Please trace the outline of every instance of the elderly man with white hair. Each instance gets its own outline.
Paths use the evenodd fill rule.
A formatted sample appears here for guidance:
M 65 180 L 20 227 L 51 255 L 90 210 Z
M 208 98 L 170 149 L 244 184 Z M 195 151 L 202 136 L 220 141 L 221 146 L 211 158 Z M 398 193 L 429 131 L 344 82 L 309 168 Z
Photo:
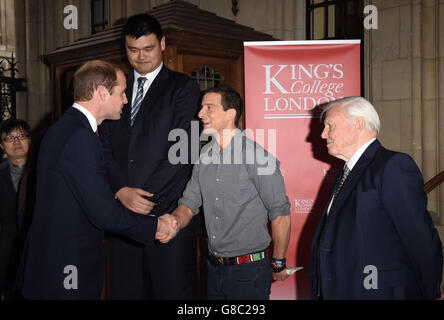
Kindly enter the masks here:
M 423 179 L 420 171 L 411 157 L 405 154 L 385 149 L 376 138 L 380 130 L 379 116 L 371 103 L 361 97 L 347 97 L 332 102 L 325 106 L 322 116 L 325 126 L 321 136 L 326 141 L 329 154 L 345 161 L 320 220 L 313 238 L 311 253 L 311 299 L 435 299 L 440 297 L 440 289 L 442 274 L 442 245 L 427 209 L 427 197 L 423 190 Z

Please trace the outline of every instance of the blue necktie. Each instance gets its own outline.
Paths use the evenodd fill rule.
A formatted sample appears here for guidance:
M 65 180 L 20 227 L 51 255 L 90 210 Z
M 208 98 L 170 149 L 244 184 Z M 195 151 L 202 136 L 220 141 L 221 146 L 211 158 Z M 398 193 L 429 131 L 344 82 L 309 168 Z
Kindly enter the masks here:
M 144 84 L 147 79 L 144 77 L 139 77 L 138 80 L 138 85 L 136 97 L 132 106 L 131 111 L 131 125 L 132 127 L 135 119 L 135 117 L 140 108 L 141 103 L 143 99 L 143 90 Z

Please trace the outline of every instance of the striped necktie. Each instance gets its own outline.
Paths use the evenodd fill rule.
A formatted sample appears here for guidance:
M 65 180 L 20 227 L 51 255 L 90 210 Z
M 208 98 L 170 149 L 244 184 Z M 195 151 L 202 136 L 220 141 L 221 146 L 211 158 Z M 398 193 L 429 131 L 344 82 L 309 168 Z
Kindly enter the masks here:
M 131 125 L 132 127 L 135 119 L 135 117 L 140 108 L 141 103 L 143 99 L 143 90 L 144 84 L 147 79 L 148 78 L 143 77 L 139 77 L 138 80 L 138 85 L 136 97 L 132 106 L 131 111 Z
M 344 165 L 343 174 L 339 183 L 335 190 L 329 212 L 331 211 L 338 196 L 348 176 L 350 172 L 350 170 L 347 165 Z

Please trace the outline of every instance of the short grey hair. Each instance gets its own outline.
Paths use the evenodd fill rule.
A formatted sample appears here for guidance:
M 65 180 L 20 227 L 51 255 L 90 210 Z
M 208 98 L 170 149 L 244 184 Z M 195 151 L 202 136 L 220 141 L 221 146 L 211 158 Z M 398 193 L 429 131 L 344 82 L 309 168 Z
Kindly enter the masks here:
M 368 101 L 362 97 L 356 96 L 347 97 L 332 101 L 325 105 L 321 114 L 321 120 L 324 119 L 328 111 L 335 106 L 341 106 L 344 111 L 349 118 L 352 119 L 359 117 L 363 118 L 365 124 L 365 128 L 370 131 L 375 131 L 379 134 L 381 126 L 380 119 L 378 114 L 373 105 Z

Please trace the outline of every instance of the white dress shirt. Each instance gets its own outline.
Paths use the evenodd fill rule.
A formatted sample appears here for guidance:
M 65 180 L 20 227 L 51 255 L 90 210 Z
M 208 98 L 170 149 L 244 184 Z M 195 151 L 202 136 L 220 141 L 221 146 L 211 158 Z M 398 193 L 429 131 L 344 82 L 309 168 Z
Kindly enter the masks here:
M 375 138 L 373 138 L 359 148 L 353 155 L 346 163 L 347 166 L 350 170 L 351 171 L 362 155 L 371 143 L 377 139 Z
M 356 164 L 362 155 L 371 143 L 377 139 L 375 138 L 373 138 L 360 147 L 345 164 L 344 166 L 346 166 L 349 168 L 350 172 L 349 175 Z M 327 211 L 327 214 L 329 214 L 331 207 L 333 198 L 332 198 L 329 203 Z
M 138 85 L 138 78 L 140 77 L 144 77 L 148 80 L 144 82 L 143 92 L 143 96 L 144 98 L 151 85 L 160 71 L 163 65 L 163 61 L 154 71 L 147 74 L 143 76 L 139 74 L 135 69 L 134 72 L 134 81 L 133 85 L 132 102 L 131 104 L 132 106 L 137 95 Z

